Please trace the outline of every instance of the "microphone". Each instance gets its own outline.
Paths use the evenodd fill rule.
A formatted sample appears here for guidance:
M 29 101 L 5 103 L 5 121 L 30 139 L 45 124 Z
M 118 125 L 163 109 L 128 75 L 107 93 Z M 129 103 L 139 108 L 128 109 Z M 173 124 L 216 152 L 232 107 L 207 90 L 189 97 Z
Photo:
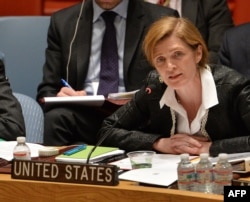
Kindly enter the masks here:
M 152 92 L 152 87 L 148 87 L 150 86 L 146 87 L 145 91 L 147 94 L 151 94 Z M 154 87 L 155 87 L 155 86 L 154 85 Z
M 109 133 L 106 132 L 99 140 L 96 144 L 91 150 L 88 155 L 86 163 L 89 164 L 89 163 L 91 156 L 98 146 L 100 146 L 103 141 L 108 137 Z M 155 88 L 156 88 L 155 84 L 150 84 L 150 85 L 146 87 L 144 92 L 142 92 L 139 99 L 141 99 L 146 95 L 150 95 Z M 129 110 L 125 110 L 121 116 L 115 121 L 111 127 L 111 129 L 115 127 L 116 127 L 117 123 L 118 125 L 119 120 L 123 118 L 127 112 Z

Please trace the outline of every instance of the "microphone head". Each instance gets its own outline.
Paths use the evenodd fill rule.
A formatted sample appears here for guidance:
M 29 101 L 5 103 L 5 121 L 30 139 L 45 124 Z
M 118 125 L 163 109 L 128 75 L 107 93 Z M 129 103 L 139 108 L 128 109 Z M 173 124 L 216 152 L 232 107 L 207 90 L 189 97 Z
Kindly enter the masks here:
M 151 84 L 147 86 L 145 90 L 146 94 L 151 94 L 154 89 L 156 88 L 156 85 L 155 84 Z

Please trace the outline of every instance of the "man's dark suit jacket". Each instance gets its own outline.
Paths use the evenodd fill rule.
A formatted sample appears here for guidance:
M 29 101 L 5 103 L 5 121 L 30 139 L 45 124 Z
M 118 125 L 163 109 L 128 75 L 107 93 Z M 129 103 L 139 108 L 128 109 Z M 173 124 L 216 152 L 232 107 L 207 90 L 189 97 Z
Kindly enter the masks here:
M 249 78 L 250 78 L 250 23 L 245 23 L 247 24 L 242 24 L 235 27 L 229 30 L 225 33 L 222 45 L 219 54 L 220 63 L 227 66 L 232 68 L 243 74 Z
M 227 4 L 226 0 L 182 0 L 182 16 L 187 18 L 193 22 L 199 30 L 207 44 L 209 52 L 210 63 L 218 63 L 218 53 L 224 33 L 225 31 L 234 26 L 231 14 Z
M 141 47 L 143 40 L 149 26 L 157 19 L 163 16 L 169 15 L 174 16 L 179 16 L 177 11 L 148 3 L 146 3 L 140 0 L 130 0 L 129 2 L 126 26 L 125 47 L 124 54 L 124 80 L 126 91 L 131 91 L 137 89 L 139 89 L 147 75 L 152 68 L 146 60 Z M 66 78 L 66 69 L 69 52 L 69 48 L 74 32 L 81 4 L 60 11 L 52 15 L 48 33 L 48 47 L 46 50 L 46 62 L 44 66 L 43 79 L 42 83 L 38 87 L 37 99 L 47 96 L 55 96 L 62 86 L 61 81 L 60 83 L 61 78 Z M 85 81 L 88 70 L 91 45 L 92 29 L 93 7 L 91 0 L 86 0 L 84 6 L 75 41 L 72 48 L 72 54 L 69 67 L 69 84 L 76 90 L 83 90 L 83 82 Z
M 14 96 L 11 89 L 10 84 L 8 80 L 5 75 L 5 69 L 3 61 L 0 58 L 0 138 L 10 141 L 17 140 L 15 139 L 19 136 L 25 136 L 25 125 L 20 103 L 18 101 Z

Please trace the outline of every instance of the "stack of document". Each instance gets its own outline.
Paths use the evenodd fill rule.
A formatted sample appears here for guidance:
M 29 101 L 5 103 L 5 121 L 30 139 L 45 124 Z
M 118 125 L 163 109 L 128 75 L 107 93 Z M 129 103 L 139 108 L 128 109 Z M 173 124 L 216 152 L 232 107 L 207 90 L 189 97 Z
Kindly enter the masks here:
M 97 163 L 106 159 L 112 157 L 124 154 L 125 152 L 125 151 L 115 147 L 110 147 L 98 146 L 92 154 L 90 159 L 89 162 L 92 163 Z M 87 145 L 86 149 L 80 151 L 72 154 L 73 155 L 68 155 L 62 154 L 56 157 L 55 160 L 59 162 L 78 163 L 86 163 L 87 161 L 88 156 L 94 146 L 88 145 Z
M 228 160 L 231 164 L 233 168 L 233 172 L 236 173 L 246 173 L 250 172 L 250 152 L 244 152 L 242 153 L 236 153 L 228 154 Z M 210 159 L 213 164 L 216 164 L 218 160 L 218 157 L 215 157 Z
M 111 164 L 120 167 L 120 169 L 128 170 L 130 171 L 125 172 L 120 175 L 119 174 L 119 179 L 124 180 L 134 181 L 151 185 L 163 186 L 166 187 L 172 184 L 176 181 L 178 177 L 177 174 L 177 170 L 178 164 L 180 161 L 180 155 L 164 154 L 155 154 L 153 160 L 152 164 L 152 168 L 147 168 L 137 169 L 131 170 L 131 164 L 129 158 L 126 158 L 109 164 Z M 190 160 L 191 159 L 197 158 L 197 156 L 190 156 Z
M 0 158 L 7 160 L 7 161 L 11 161 L 13 158 L 13 152 L 14 148 L 17 144 L 17 141 L 1 141 L 0 144 Z M 38 157 L 39 155 L 39 149 L 41 149 L 46 148 L 43 146 L 38 144 L 32 143 L 27 143 L 31 151 L 31 157 Z

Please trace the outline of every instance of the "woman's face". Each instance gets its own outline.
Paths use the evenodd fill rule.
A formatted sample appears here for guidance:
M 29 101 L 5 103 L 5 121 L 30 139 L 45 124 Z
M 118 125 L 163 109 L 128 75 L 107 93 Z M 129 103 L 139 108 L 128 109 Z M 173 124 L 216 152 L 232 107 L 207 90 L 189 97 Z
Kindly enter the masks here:
M 153 59 L 153 63 L 155 67 L 159 73 L 164 82 L 169 86 L 175 89 L 178 89 L 183 87 L 194 80 L 195 76 L 199 75 L 197 65 L 201 59 L 202 55 L 202 49 L 200 45 L 195 51 L 183 41 L 179 38 L 173 35 L 164 39 L 157 44 L 154 50 Z
M 114 8 L 123 0 L 95 0 L 98 5 L 103 9 L 105 10 L 109 10 Z

